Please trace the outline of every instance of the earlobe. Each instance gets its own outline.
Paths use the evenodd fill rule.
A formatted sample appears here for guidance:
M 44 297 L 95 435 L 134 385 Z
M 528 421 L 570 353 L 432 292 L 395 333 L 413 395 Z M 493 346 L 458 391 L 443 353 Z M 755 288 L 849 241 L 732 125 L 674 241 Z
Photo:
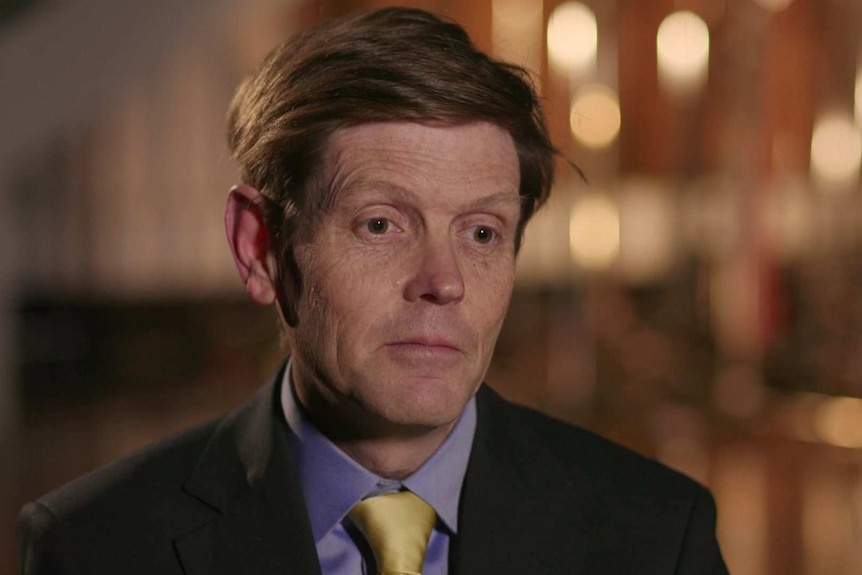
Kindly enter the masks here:
M 256 302 L 267 305 L 274 303 L 276 294 L 274 279 L 276 275 L 272 264 L 274 260 L 270 256 L 270 240 L 262 207 L 263 198 L 259 191 L 250 186 L 242 184 L 233 187 L 228 195 L 225 216 L 225 225 L 227 237 L 238 272 L 248 292 Z

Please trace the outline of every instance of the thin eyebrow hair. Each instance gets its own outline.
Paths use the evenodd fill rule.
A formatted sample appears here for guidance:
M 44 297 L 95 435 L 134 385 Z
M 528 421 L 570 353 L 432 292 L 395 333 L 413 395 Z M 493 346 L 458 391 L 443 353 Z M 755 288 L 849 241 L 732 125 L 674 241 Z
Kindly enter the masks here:
M 506 204 L 510 204 L 518 206 L 520 209 L 521 203 L 521 196 L 518 194 L 512 194 L 511 192 L 501 191 L 477 199 L 468 207 L 472 210 L 487 208 L 497 205 Z
M 360 180 L 343 186 L 338 192 L 338 196 L 348 195 L 352 192 L 357 192 L 367 190 L 374 192 L 381 192 L 379 194 L 394 195 L 401 199 L 406 200 L 411 199 L 414 195 L 405 188 L 393 183 L 382 180 Z
M 345 185 L 336 194 L 336 203 L 342 198 L 349 196 L 350 192 L 365 189 L 378 190 L 383 194 L 391 194 L 405 201 L 414 199 L 416 194 L 399 185 L 381 180 L 368 180 Z M 500 205 L 511 204 L 517 206 L 519 210 L 523 199 L 520 195 L 504 191 L 499 191 L 475 200 L 467 206 L 467 211 L 473 211 L 485 209 Z

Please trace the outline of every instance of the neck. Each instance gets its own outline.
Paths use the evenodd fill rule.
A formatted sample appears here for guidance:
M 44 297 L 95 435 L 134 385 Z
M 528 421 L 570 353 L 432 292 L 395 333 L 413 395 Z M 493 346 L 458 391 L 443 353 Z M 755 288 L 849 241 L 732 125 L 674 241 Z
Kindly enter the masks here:
M 358 463 L 376 475 L 390 479 L 401 480 L 409 476 L 425 463 L 442 444 L 451 430 L 451 426 L 444 431 L 420 437 L 404 438 L 380 438 L 337 441 L 333 440 L 336 445 Z
M 444 442 L 458 420 L 439 426 L 408 425 L 391 422 L 371 416 L 360 407 L 345 401 L 333 401 L 304 386 L 294 386 L 295 396 L 304 415 L 331 441 L 356 462 L 376 475 L 390 479 L 401 480 L 412 474 L 428 460 Z

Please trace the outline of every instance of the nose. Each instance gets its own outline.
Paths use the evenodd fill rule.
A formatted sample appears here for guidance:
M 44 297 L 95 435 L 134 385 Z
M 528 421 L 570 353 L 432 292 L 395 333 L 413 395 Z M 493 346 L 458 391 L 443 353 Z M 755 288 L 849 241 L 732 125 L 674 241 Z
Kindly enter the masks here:
M 465 287 L 455 250 L 446 237 L 435 240 L 428 238 L 415 252 L 411 277 L 406 283 L 404 296 L 407 300 L 412 302 L 422 300 L 439 305 L 443 305 L 459 301 L 464 297 Z

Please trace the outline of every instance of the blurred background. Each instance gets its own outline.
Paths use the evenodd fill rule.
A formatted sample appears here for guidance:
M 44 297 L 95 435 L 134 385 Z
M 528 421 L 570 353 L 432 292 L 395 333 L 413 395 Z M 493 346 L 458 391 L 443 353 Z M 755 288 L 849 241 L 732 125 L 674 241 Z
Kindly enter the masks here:
M 530 69 L 543 95 L 554 141 L 587 174 L 588 184 L 562 162 L 553 199 L 528 228 L 513 303 L 487 380 L 507 397 L 610 436 L 709 485 L 718 500 L 720 541 L 734 575 L 862 574 L 862 199 L 859 176 L 862 150 L 862 3 L 858 0 L 432 0 L 403 3 L 447 14 L 463 24 L 481 48 Z M 23 502 L 149 442 L 225 411 L 240 402 L 271 375 L 282 357 L 274 312 L 248 303 L 230 261 L 221 223 L 224 197 L 238 175 L 224 145 L 224 116 L 235 85 L 268 51 L 291 33 L 330 17 L 391 3 L 368 0 L 6 0 L 0 4 L 0 434 L 0 573 L 15 572 L 15 518 Z

